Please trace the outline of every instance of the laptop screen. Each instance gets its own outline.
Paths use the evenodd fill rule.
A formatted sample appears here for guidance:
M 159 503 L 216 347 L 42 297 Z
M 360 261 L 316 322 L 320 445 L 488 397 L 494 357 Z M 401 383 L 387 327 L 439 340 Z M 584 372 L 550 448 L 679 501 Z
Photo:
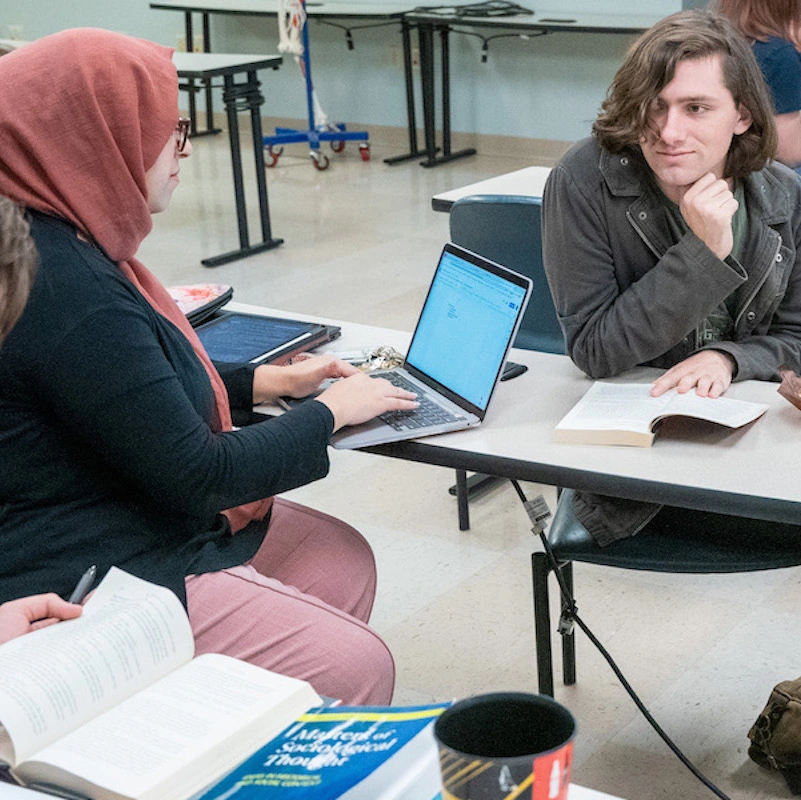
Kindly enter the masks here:
M 527 279 L 451 245 L 447 245 L 438 265 L 406 358 L 406 365 L 419 371 L 482 410 L 486 409 L 525 303 L 529 283 Z

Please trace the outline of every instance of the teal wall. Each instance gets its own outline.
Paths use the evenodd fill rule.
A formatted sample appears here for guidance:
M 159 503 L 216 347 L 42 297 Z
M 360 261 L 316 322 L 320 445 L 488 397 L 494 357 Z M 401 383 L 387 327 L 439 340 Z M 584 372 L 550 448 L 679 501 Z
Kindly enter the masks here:
M 494 135 L 506 135 L 572 141 L 586 134 L 631 38 L 627 35 L 554 33 L 533 39 L 506 38 L 490 41 L 488 63 L 481 64 L 481 41 L 474 36 L 451 36 L 452 130 Z M 400 38 L 397 26 L 354 30 L 355 50 L 347 51 L 343 31 L 313 20 L 309 27 L 314 82 L 321 104 L 332 120 L 404 127 L 406 123 L 405 98 L 401 68 L 392 62 L 399 56 Z M 32 39 L 72 26 L 96 26 L 148 38 L 174 47 L 183 33 L 183 13 L 151 10 L 146 0 L 0 0 L 0 39 L 21 28 L 19 38 Z M 213 48 L 218 51 L 249 53 L 277 53 L 278 34 L 275 19 L 218 15 L 212 17 Z M 298 68 L 288 58 L 281 70 L 262 74 L 266 116 L 305 117 L 305 90 Z M 619 13 L 666 15 L 682 7 L 680 0 L 617 0 L 613 9 Z M 599 0 L 548 0 L 547 9 L 562 14 L 581 11 L 598 13 Z M 196 33 L 200 26 L 196 15 Z

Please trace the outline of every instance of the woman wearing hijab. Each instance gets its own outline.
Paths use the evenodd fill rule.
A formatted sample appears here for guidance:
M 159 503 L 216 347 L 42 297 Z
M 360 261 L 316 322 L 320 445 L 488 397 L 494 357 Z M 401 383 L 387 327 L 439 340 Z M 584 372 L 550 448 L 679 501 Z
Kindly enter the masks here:
M 390 410 L 414 407 L 413 397 L 331 358 L 313 358 L 291 367 L 228 367 L 221 376 L 211 363 L 191 328 L 159 281 L 133 256 L 151 228 L 151 215 L 166 208 L 179 181 L 180 161 L 191 153 L 184 122 L 177 119 L 178 82 L 169 47 L 97 29 L 74 29 L 40 39 L 0 59 L 0 192 L 26 208 L 40 261 L 26 309 L 0 351 L 0 547 L 0 602 L 46 591 L 67 595 L 90 564 L 97 564 L 99 578 L 112 565 L 173 589 L 186 604 L 198 652 L 222 652 L 311 682 L 319 692 L 352 703 L 389 703 L 394 677 L 392 658 L 381 640 L 367 625 L 375 590 L 375 564 L 369 545 L 349 525 L 272 496 L 324 476 L 328 469 L 327 446 L 332 431 Z M 303 397 L 327 377 L 343 378 L 319 397 L 278 418 L 232 432 L 230 407 L 248 407 L 285 393 Z

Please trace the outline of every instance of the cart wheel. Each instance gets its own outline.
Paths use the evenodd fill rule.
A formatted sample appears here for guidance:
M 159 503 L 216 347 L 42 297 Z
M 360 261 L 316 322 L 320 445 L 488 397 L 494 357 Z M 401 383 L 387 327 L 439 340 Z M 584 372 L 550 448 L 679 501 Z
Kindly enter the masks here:
M 325 170 L 329 167 L 330 163 L 329 159 L 323 154 L 318 151 L 311 151 L 310 156 L 315 168 L 319 171 Z
M 359 147 L 360 154 L 362 161 L 366 162 L 370 160 L 370 147 L 368 143 L 361 143 Z
M 331 141 L 330 144 L 331 150 L 335 153 L 340 153 L 344 151 L 346 143 L 343 139 L 339 141 Z
M 265 161 L 265 165 L 268 169 L 277 165 L 278 160 L 284 149 L 283 147 L 275 148 L 268 146 L 267 149 L 267 158 Z

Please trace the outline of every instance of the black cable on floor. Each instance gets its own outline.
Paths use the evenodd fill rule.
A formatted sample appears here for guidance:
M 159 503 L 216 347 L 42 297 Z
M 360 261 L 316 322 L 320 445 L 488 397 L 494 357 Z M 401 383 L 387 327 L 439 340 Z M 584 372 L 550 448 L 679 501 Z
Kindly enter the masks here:
M 562 616 L 576 623 L 587 636 L 611 668 L 625 690 L 652 728 L 690 772 L 714 794 L 722 800 L 730 800 L 730 798 L 702 773 L 683 753 L 656 721 L 629 683 L 607 650 L 579 616 L 575 600 L 565 584 L 561 571 L 542 527 L 536 520 L 534 531 L 540 538 L 556 578 L 564 604 Z M 516 479 L 511 482 L 529 514 L 528 501 Z

